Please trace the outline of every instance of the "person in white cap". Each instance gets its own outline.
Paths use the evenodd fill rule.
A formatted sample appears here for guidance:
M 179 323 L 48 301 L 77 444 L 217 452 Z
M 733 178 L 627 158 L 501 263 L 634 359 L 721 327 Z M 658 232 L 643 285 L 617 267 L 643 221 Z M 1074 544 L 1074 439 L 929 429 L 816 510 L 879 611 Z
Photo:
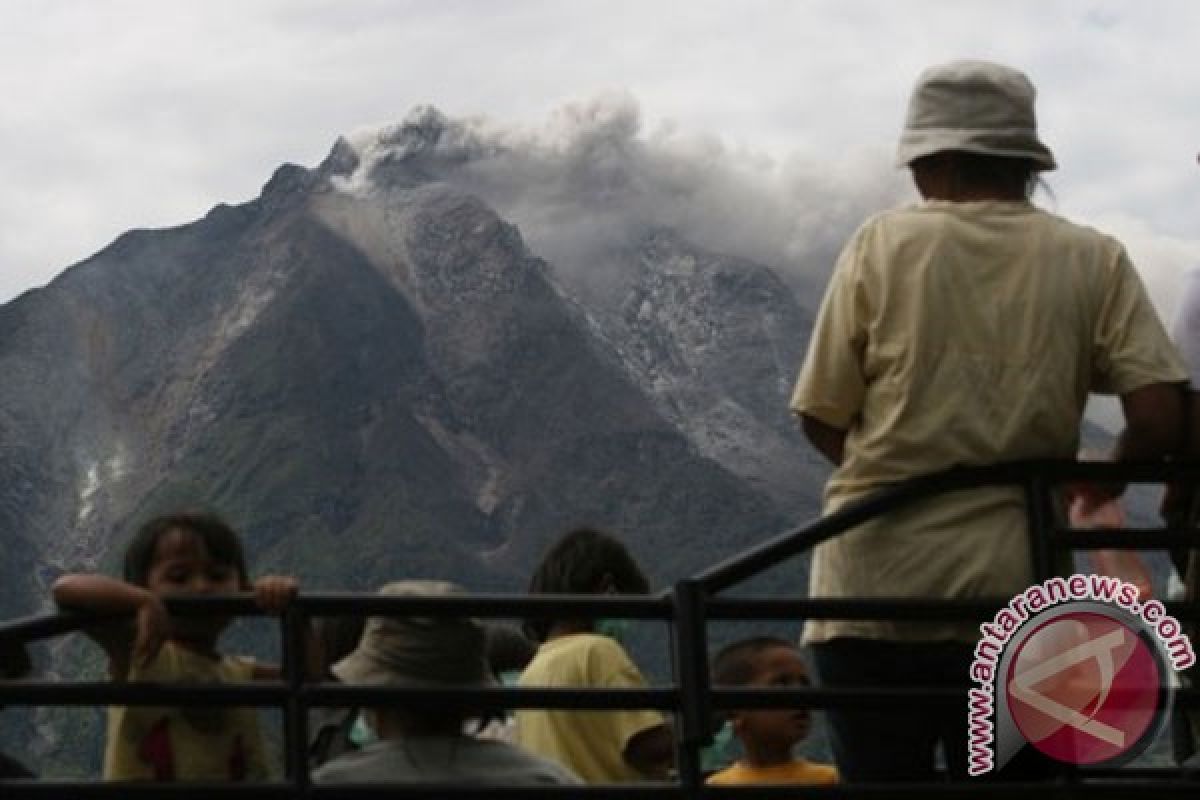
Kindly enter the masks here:
M 915 84 L 897 154 L 897 165 L 909 168 L 923 202 L 866 220 L 846 245 L 834 268 L 790 404 L 812 444 L 836 466 L 825 491 L 825 510 L 830 513 L 897 481 L 954 467 L 1039 458 L 1073 459 L 1079 445 L 1081 419 L 1089 391 L 1119 395 L 1127 427 L 1113 455 L 1116 460 L 1158 459 L 1175 447 L 1181 420 L 1179 384 L 1187 375 L 1124 248 L 1116 239 L 1046 212 L 1030 203 L 1040 172 L 1056 168 L 1055 157 L 1037 134 L 1032 83 L 1016 69 L 981 61 L 958 61 L 926 69 Z M 813 597 L 1011 598 L 1034 579 L 1024 498 L 1017 488 L 999 487 L 948 493 L 877 518 L 815 548 L 809 590 Z M 968 686 L 972 649 L 980 634 L 976 624 L 833 619 L 808 621 L 805 631 L 822 684 L 837 687 Z M 932 780 L 939 742 L 951 776 L 966 777 L 967 709 L 896 714 L 835 709 L 828 714 L 837 765 L 846 780 Z
M 580 779 L 561 766 L 504 742 L 464 735 L 464 722 L 475 715 L 463 708 L 450 705 L 434 710 L 385 706 L 366 709 L 366 719 L 376 738 L 360 750 L 341 754 L 314 772 L 313 780 L 322 783 L 404 783 L 511 786 L 580 784 Z M 356 650 L 333 666 L 332 671 L 345 684 L 415 688 L 478 688 L 495 684 L 487 658 L 484 628 L 473 618 L 444 616 L 428 617 L 381 616 L 369 618 Z M 402 581 L 385 585 L 379 593 L 386 596 L 440 596 L 462 593 L 458 585 L 437 581 Z

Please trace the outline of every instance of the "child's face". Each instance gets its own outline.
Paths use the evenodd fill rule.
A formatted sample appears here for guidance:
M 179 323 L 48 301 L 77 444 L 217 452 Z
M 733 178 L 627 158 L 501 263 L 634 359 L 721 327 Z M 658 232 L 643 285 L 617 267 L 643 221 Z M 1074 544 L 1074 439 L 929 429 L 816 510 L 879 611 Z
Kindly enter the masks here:
M 734 732 L 742 739 L 777 748 L 789 748 L 806 737 L 810 729 L 811 717 L 808 709 L 781 709 L 777 710 L 750 710 L 737 712 L 733 719 Z M 798 652 L 791 647 L 777 646 L 761 651 L 755 658 L 755 675 L 746 688 L 802 688 L 810 685 L 807 669 Z
M 174 529 L 159 538 L 147 578 L 147 588 L 158 596 L 227 594 L 239 591 L 242 582 L 236 565 L 217 561 L 210 555 L 201 538 L 187 531 Z M 173 620 L 173 626 L 178 636 L 215 635 L 229 623 L 226 617 L 185 617 Z

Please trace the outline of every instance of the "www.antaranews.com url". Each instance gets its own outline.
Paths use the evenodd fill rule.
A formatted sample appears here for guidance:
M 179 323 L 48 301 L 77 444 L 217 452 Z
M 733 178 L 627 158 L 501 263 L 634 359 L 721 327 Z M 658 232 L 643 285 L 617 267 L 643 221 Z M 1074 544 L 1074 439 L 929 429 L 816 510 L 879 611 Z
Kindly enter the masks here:
M 1172 667 L 1177 671 L 1189 668 L 1197 661 L 1192 646 L 1179 621 L 1168 614 L 1163 604 L 1155 599 L 1140 603 L 1138 588 L 1132 584 L 1112 576 L 1075 574 L 1068 577 L 1056 577 L 1030 587 L 1016 596 L 996 614 L 992 621 L 980 626 L 982 636 L 975 649 L 970 678 L 980 686 L 969 689 L 968 721 L 969 725 L 969 774 L 976 776 L 992 770 L 994 762 L 993 744 L 995 739 L 994 717 L 997 668 L 1008 644 L 1017 630 L 1033 616 L 1061 604 L 1093 601 L 1117 606 L 1132 615 L 1157 637 Z

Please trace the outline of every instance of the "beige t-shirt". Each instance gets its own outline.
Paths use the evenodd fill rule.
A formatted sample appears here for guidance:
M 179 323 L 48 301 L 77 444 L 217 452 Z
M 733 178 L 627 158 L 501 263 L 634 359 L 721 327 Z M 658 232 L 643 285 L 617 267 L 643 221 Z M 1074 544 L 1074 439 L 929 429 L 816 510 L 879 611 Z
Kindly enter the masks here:
M 664 724 L 664 718 L 656 710 L 559 710 L 524 709 L 516 711 L 517 743 L 529 751 L 565 766 L 588 783 L 632 782 L 643 778 L 622 758 L 625 747 L 636 734 Z M 524 687 L 622 689 L 646 688 L 645 680 L 621 646 L 611 638 L 594 634 L 582 633 L 560 637 L 542 644 L 533 660 L 522 673 L 518 685 Z
M 844 460 L 826 485 L 826 514 L 889 483 L 953 467 L 1038 458 L 1072 458 L 1077 450 L 1081 417 L 1089 391 L 1120 394 L 1154 383 L 1185 381 L 1186 374 L 1122 246 L 1115 239 L 1021 203 L 936 201 L 875 216 L 863 225 L 842 252 L 828 286 L 790 408 L 847 431 Z M 1016 489 L 996 488 L 951 493 L 880 518 L 816 547 L 809 590 L 812 596 L 1011 596 L 1028 585 L 1032 577 L 1023 499 Z M 978 639 L 976 625 L 812 619 L 806 627 L 806 641 L 823 641 L 836 636 L 907 639 Z

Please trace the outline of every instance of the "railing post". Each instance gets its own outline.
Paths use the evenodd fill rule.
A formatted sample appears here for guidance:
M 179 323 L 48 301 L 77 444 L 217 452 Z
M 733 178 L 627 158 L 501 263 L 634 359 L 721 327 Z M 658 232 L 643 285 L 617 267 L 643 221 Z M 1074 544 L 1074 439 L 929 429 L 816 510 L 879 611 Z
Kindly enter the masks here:
M 285 774 L 293 783 L 296 798 L 303 798 L 309 795 L 310 779 L 308 765 L 308 733 L 307 706 L 301 698 L 307 673 L 306 641 L 309 628 L 307 613 L 294 602 L 284 612 L 282 622 L 282 648 L 283 674 L 289 690 L 284 710 L 284 744 Z
M 673 652 L 680 700 L 676 738 L 676 765 L 684 797 L 699 797 L 703 782 L 700 748 L 711 740 L 711 708 L 709 688 L 705 607 L 706 591 L 701 583 L 695 580 L 684 580 L 676 584 L 672 595 L 675 609 Z
M 1056 563 L 1057 547 L 1052 533 L 1055 527 L 1053 499 L 1053 485 L 1047 479 L 1043 470 L 1037 469 L 1024 483 L 1025 497 L 1034 582 L 1039 583 L 1044 582 L 1056 574 Z

